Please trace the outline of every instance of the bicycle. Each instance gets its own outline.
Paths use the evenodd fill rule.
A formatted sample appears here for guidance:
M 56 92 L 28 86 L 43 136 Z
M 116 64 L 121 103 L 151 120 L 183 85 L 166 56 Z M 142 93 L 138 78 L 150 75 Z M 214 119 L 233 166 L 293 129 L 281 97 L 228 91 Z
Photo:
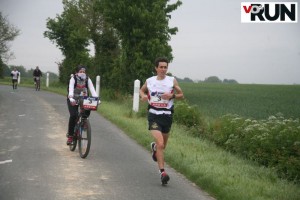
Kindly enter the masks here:
M 39 91 L 40 89 L 40 77 L 36 76 L 35 79 L 35 84 L 36 82 L 35 87 L 36 91 Z
M 88 116 L 85 115 L 85 110 L 89 110 L 93 111 L 97 110 L 99 99 L 98 97 L 82 97 L 76 102 L 79 106 L 79 110 L 74 131 L 73 140 L 71 144 L 69 146 L 70 151 L 75 151 L 77 144 L 78 140 L 78 144 L 79 154 L 81 158 L 86 158 L 89 153 L 91 144 L 91 126 L 89 121 Z

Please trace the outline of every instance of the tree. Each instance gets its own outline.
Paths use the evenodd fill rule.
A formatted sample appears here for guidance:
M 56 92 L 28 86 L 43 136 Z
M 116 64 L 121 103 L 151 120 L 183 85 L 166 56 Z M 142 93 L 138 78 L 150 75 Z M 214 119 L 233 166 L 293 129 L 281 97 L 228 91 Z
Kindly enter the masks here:
M 5 65 L 2 60 L 0 56 L 0 78 L 1 78 L 5 77 L 3 76 L 4 74 L 4 69 Z
M 24 77 L 28 77 L 28 74 L 26 68 L 24 66 L 10 65 L 9 68 L 9 75 L 10 77 L 10 72 L 14 70 L 15 67 L 19 73 L 20 71 L 21 76 Z M 33 75 L 29 76 L 32 77 L 32 76 Z
M 110 77 L 112 73 L 113 69 L 113 64 L 119 55 L 120 48 L 119 43 L 119 39 L 117 36 L 116 31 L 111 24 L 106 21 L 103 16 L 103 10 L 102 5 L 100 0 L 79 0 L 78 7 L 79 12 L 82 16 L 85 24 L 87 28 L 90 40 L 94 47 L 94 51 L 95 53 L 92 65 L 89 69 L 90 74 L 95 75 L 101 75 L 101 81 L 105 82 L 104 86 L 110 86 Z
M 4 67 L 4 62 L 14 55 L 12 54 L 14 53 L 9 53 L 9 49 L 8 42 L 12 41 L 19 35 L 19 31 L 17 28 L 10 24 L 6 18 L 2 16 L 2 12 L 0 12 L 0 76 L 3 77 Z
M 169 28 L 168 24 L 169 22 L 171 12 L 177 9 L 177 7 L 182 4 L 180 0 L 173 4 L 168 4 L 168 0 L 154 0 L 150 1 L 146 0 L 102 0 L 101 2 L 105 19 L 115 28 L 120 39 L 121 51 L 120 57 L 115 67 L 111 77 L 114 81 L 116 89 L 123 91 L 127 91 L 132 90 L 133 80 L 137 79 L 144 80 L 153 73 L 154 63 L 155 58 L 159 56 L 164 56 L 172 60 L 172 50 L 168 43 L 170 36 L 176 34 L 178 28 Z
M 216 76 L 211 76 L 207 78 L 205 78 L 204 82 L 209 83 L 222 83 L 222 81 Z
M 69 78 L 70 74 L 74 73 L 75 69 L 79 64 L 83 64 L 88 65 L 90 62 L 87 46 L 89 45 L 88 31 L 85 25 L 84 26 L 84 21 L 78 10 L 77 1 L 71 1 L 63 0 L 64 10 L 62 14 L 54 19 L 47 18 L 47 25 L 48 31 L 44 31 L 44 36 L 50 39 L 54 43 L 58 46 L 65 58 L 62 62 L 58 64 L 59 66 L 60 81 L 66 83 Z
M 178 0 L 175 4 L 168 4 L 168 0 L 155 0 L 151 1 L 145 0 L 63 0 L 64 10 L 62 14 L 53 19 L 47 19 L 47 25 L 48 31 L 44 32 L 44 36 L 49 38 L 53 43 L 54 41 L 61 50 L 66 58 L 59 64 L 60 78 L 61 81 L 65 81 L 69 78 L 69 74 L 73 72 L 71 68 L 76 63 L 82 63 L 90 66 L 89 74 L 93 76 L 100 74 L 106 85 L 115 90 L 126 92 L 132 90 L 133 80 L 138 79 L 143 81 L 150 75 L 152 75 L 154 66 L 153 60 L 159 56 L 164 56 L 172 60 L 172 50 L 168 43 L 171 34 L 176 34 L 178 28 L 169 28 L 168 24 L 170 17 L 169 13 L 176 9 L 182 2 Z M 89 57 L 87 48 L 90 42 L 94 43 L 95 51 L 95 57 Z
M 186 76 L 183 80 L 183 82 L 190 82 L 192 83 L 195 82 L 191 79 L 187 77 Z
M 45 74 L 49 73 L 49 79 L 52 80 L 58 80 L 58 75 L 52 72 L 47 71 L 47 72 L 43 74 L 47 75 Z
M 48 31 L 44 32 L 44 36 L 47 37 L 59 47 L 65 57 L 65 59 L 60 63 L 58 63 L 60 74 L 60 81 L 65 82 L 69 79 L 69 75 L 74 72 L 74 66 L 81 64 L 88 66 L 89 70 L 89 76 L 92 78 L 99 74 L 102 76 L 101 81 L 108 81 L 106 77 L 110 76 L 112 70 L 111 69 L 114 58 L 118 56 L 119 42 L 112 27 L 104 21 L 99 5 L 99 0 L 63 0 L 64 10 L 62 14 L 53 19 L 47 19 L 47 25 Z M 91 57 L 88 52 L 88 47 L 91 42 L 94 46 L 95 50 L 95 58 Z
M 232 79 L 225 79 L 224 78 L 223 83 L 234 84 L 238 84 L 238 82 L 236 80 Z

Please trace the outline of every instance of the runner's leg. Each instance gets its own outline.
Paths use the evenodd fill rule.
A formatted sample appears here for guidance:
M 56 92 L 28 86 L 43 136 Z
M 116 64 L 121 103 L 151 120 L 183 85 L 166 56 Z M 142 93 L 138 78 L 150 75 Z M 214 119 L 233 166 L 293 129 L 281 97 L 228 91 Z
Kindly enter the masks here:
M 163 134 L 158 130 L 151 130 L 151 133 L 155 140 L 156 146 L 156 153 L 157 161 L 159 169 L 163 169 L 164 167 L 164 150 L 166 146 L 168 138 L 168 134 Z

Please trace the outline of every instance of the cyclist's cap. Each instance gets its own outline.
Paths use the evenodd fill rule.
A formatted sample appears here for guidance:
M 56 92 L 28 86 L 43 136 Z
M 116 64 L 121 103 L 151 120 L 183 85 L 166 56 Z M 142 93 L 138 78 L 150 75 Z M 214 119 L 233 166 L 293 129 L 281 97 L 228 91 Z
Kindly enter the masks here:
M 84 66 L 78 66 L 77 68 L 77 72 L 80 72 L 78 71 L 82 70 L 86 71 L 86 67 Z

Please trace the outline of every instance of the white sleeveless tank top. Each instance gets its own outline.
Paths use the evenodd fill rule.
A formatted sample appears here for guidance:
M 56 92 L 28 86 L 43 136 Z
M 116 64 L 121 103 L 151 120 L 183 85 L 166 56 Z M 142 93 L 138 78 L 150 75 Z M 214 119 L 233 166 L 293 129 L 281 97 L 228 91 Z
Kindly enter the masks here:
M 173 99 L 169 100 L 165 100 L 161 98 L 161 95 L 166 92 L 169 93 L 173 93 L 174 91 L 174 77 L 168 76 L 167 76 L 162 80 L 157 80 L 157 76 L 152 76 L 154 77 L 151 77 L 146 80 L 147 84 L 148 92 L 148 100 L 150 107 L 149 112 L 155 114 L 172 114 L 171 109 L 173 106 Z

